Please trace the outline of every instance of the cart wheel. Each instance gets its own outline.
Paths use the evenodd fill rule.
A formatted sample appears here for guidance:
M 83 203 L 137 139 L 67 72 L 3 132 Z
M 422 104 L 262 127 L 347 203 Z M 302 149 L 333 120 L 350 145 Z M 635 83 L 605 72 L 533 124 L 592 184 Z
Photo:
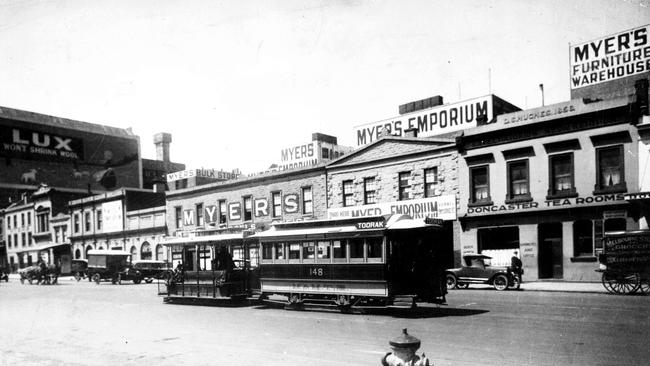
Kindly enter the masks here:
M 462 289 L 467 289 L 469 287 L 469 283 L 460 282 L 457 284 L 457 288 Z
M 617 293 L 613 286 L 616 282 L 616 278 L 614 274 L 612 272 L 606 271 L 602 273 L 602 283 L 605 289 L 610 293 L 615 294 Z
M 508 288 L 509 282 L 507 277 L 503 274 L 499 274 L 494 277 L 493 281 L 493 285 L 496 290 L 501 291 L 506 290 L 504 289 Z
M 650 279 L 646 278 L 643 278 L 640 280 L 639 291 L 644 294 L 649 294 L 650 292 Z
M 74 277 L 77 282 L 81 280 L 81 276 L 80 272 L 75 272 Z
M 603 277 L 602 279 L 604 287 L 609 291 L 613 293 L 620 294 L 630 294 L 635 292 L 639 289 L 640 285 L 640 275 L 637 273 L 630 273 L 607 271 L 603 273 Z
M 91 280 L 95 282 L 97 284 L 99 284 L 101 280 L 101 277 L 99 273 L 95 273 L 91 278 Z
M 455 289 L 457 286 L 458 285 L 457 280 L 455 275 L 451 274 L 447 274 L 446 277 L 446 286 L 448 290 Z

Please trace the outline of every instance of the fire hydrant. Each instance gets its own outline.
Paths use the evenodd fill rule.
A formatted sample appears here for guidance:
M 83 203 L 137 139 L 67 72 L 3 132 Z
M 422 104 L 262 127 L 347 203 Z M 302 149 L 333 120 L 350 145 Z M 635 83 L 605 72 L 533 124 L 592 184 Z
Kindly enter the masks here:
M 387 353 L 381 360 L 383 366 L 433 366 L 423 352 L 422 357 L 415 354 L 420 347 L 421 343 L 419 339 L 408 334 L 406 328 L 403 330 L 401 335 L 389 342 L 390 345 L 393 352 Z

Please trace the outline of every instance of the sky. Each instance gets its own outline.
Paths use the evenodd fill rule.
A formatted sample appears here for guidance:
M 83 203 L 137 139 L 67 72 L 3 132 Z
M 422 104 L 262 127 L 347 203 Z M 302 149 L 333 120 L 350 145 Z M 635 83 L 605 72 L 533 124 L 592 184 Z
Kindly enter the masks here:
M 192 168 L 239 169 L 245 173 L 259 172 L 280 161 L 280 150 L 309 142 L 314 131 L 336 136 L 340 145 L 355 146 L 353 126 L 396 117 L 401 104 L 441 94 L 448 104 L 493 93 L 523 109 L 542 106 L 540 83 L 544 84 L 545 105 L 569 100 L 569 46 L 650 23 L 650 0 L 464 1 L 415 1 L 179 0 L 0 0 L 0 106 L 124 128 L 130 127 L 139 137 L 144 158 L 155 158 L 153 135 L 159 132 L 172 133 L 171 159 Z

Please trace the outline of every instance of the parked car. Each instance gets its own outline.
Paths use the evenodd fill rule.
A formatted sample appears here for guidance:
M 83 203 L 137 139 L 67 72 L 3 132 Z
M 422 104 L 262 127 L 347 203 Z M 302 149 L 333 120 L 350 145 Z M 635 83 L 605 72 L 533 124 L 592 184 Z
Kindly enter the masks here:
M 494 266 L 490 266 L 489 260 L 491 260 L 490 256 L 479 254 L 467 254 L 462 257 L 466 266 L 446 270 L 446 283 L 448 289 L 461 288 L 468 288 L 470 283 L 479 284 L 487 284 L 492 285 L 495 289 L 500 291 L 508 288 L 519 289 L 520 283 L 518 276 L 511 271 L 508 267 Z
M 165 261 L 153 260 L 142 260 L 138 261 L 133 261 L 133 268 L 139 271 L 142 277 L 147 283 L 151 283 L 155 279 L 162 279 L 171 274 L 171 263 Z
M 83 278 L 87 277 L 88 264 L 88 260 L 84 259 L 75 259 L 71 261 L 71 272 L 74 277 L 77 281 L 79 281 Z
M 8 268 L 0 267 L 0 281 L 5 280 L 3 281 L 8 282 L 8 276 L 9 272 Z
M 114 284 L 120 284 L 122 280 L 133 281 L 133 283 L 138 284 L 142 281 L 142 277 L 136 269 L 132 268 L 131 261 L 131 253 L 121 250 L 88 250 L 88 275 L 90 279 L 98 284 L 103 280 L 109 280 Z

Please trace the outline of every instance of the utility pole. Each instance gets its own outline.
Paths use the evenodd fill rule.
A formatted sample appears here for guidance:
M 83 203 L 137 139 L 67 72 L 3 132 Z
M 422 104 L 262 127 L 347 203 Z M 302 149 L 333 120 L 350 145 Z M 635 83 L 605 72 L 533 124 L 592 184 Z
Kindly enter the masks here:
M 539 83 L 539 85 L 541 92 L 542 102 L 542 106 L 546 105 L 545 104 L 544 99 L 544 86 L 542 82 L 540 85 Z

